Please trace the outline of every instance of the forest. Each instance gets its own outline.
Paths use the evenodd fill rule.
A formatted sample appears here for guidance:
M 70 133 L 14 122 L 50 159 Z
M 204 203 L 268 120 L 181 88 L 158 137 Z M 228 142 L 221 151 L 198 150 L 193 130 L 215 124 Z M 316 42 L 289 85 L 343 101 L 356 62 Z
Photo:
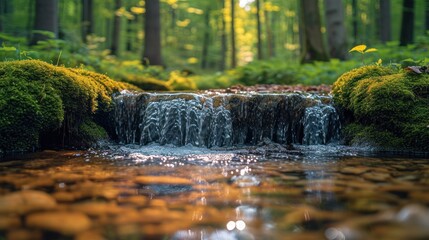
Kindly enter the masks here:
M 224 88 L 234 85 L 277 84 L 301 84 L 308 85 L 331 84 L 343 73 L 358 66 L 378 62 L 383 64 L 414 65 L 418 62 L 425 62 L 429 39 L 427 33 L 429 26 L 429 2 L 409 0 L 400 1 L 380 0 L 323 0 L 284 1 L 278 0 L 218 0 L 214 1 L 180 0 L 151 0 L 145 1 L 127 0 L 0 0 L 0 61 L 39 59 L 55 65 L 70 67 L 79 67 L 105 74 L 116 80 L 130 83 L 146 90 L 172 90 Z M 362 43 L 379 51 L 364 54 L 349 53 L 349 49 Z

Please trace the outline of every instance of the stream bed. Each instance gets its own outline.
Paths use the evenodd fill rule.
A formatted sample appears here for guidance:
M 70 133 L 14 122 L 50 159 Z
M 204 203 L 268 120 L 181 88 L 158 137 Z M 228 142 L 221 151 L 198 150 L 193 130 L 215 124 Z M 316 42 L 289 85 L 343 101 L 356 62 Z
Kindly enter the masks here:
M 0 239 L 226 239 L 429 239 L 429 162 L 428 158 L 396 157 L 380 157 L 365 150 L 338 146 L 297 146 L 292 150 L 277 145 L 222 149 L 208 149 L 189 146 L 177 147 L 168 145 L 162 146 L 151 144 L 147 146 L 127 145 L 110 146 L 109 150 L 79 151 L 47 151 L 6 159 L 0 162 Z

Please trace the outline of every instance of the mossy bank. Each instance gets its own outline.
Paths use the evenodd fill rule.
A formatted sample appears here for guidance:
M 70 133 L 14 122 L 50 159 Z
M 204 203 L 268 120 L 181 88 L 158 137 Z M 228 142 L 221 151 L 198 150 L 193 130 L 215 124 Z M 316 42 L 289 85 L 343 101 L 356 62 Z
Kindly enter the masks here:
M 108 137 L 106 132 L 109 128 L 107 116 L 112 107 L 111 95 L 124 89 L 136 89 L 130 85 L 114 81 L 106 76 L 81 69 L 75 69 L 55 66 L 41 61 L 33 60 L 0 62 L 0 152 L 25 151 L 48 146 L 88 147 L 97 140 Z
M 429 74 L 419 74 L 402 70 L 401 71 L 379 66 L 366 66 L 351 71 L 344 74 L 334 83 L 333 87 L 334 101 L 343 110 L 347 125 L 344 132 L 346 140 L 349 144 L 355 145 L 368 144 L 383 149 L 390 150 L 394 149 L 421 150 L 425 151 L 429 150 Z

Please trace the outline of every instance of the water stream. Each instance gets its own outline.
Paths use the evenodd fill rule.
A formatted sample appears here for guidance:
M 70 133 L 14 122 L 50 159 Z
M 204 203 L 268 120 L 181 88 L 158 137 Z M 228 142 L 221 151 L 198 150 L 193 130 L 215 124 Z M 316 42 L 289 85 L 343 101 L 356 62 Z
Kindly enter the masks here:
M 425 158 L 391 156 L 383 157 L 365 148 L 339 146 L 341 122 L 336 110 L 331 106 L 329 97 L 306 94 L 282 94 L 148 93 L 136 94 L 124 93 L 116 97 L 115 122 L 118 140 L 97 150 L 77 151 L 48 151 L 4 159 L 0 163 L 0 239 L 167 239 L 182 240 L 324 239 L 429 239 L 429 161 Z

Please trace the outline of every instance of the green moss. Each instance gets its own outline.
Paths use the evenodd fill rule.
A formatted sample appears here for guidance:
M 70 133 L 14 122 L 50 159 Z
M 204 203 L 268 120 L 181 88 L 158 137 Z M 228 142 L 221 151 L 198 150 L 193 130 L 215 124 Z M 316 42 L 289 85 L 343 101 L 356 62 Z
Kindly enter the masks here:
M 172 91 L 171 85 L 170 87 L 167 82 L 153 78 L 154 77 L 143 76 L 131 75 L 127 75 L 127 77 L 125 78 L 121 78 L 120 80 L 136 86 L 142 89 L 150 91 Z
M 349 108 L 350 104 L 350 95 L 353 91 L 358 81 L 369 78 L 388 75 L 392 74 L 393 72 L 391 69 L 378 66 L 366 66 L 360 68 L 354 69 L 340 76 L 336 82 L 333 85 L 332 91 L 334 95 L 334 101 L 340 106 L 345 108 Z
M 73 140 L 80 144 L 84 146 L 88 146 L 88 147 L 100 140 L 107 139 L 108 135 L 105 129 L 94 122 L 94 121 L 87 119 L 81 124 L 77 130 L 76 136 L 78 136 L 79 137 Z
M 347 128 L 345 132 L 348 137 L 350 143 L 367 141 L 376 146 L 387 148 L 403 148 L 423 150 L 429 150 L 428 140 L 429 136 L 429 75 L 425 74 L 403 73 L 394 73 L 393 70 L 375 66 L 363 67 L 342 75 L 334 85 L 333 91 L 335 103 L 344 109 L 346 114 L 353 115 L 348 117 L 350 123 L 355 123 Z
M 109 112 L 111 105 L 111 95 L 115 92 L 128 88 L 125 84 L 116 82 L 103 75 L 94 73 L 79 69 L 73 69 L 58 67 L 36 60 L 0 62 L 0 148 L 4 151 L 26 151 L 44 144 L 53 145 L 80 145 L 72 140 L 78 138 L 82 131 L 77 130 L 86 124 L 88 120 L 94 119 L 99 112 Z

